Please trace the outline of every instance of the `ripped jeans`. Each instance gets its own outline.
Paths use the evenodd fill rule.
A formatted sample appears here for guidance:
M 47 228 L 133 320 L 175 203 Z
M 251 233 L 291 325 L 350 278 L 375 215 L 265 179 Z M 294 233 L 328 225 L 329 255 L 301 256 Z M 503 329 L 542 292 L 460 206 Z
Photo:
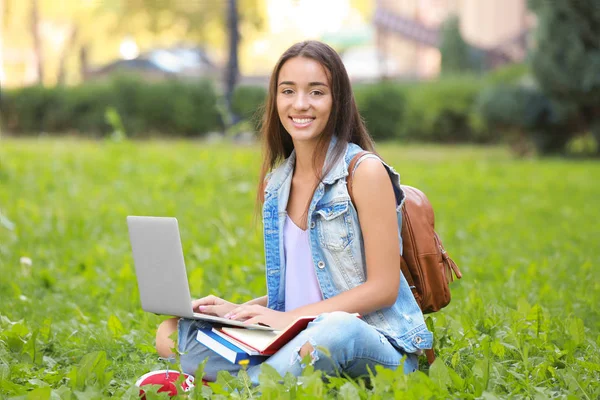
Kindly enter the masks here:
M 270 365 L 283 376 L 288 372 L 299 377 L 305 367 L 299 354 L 301 348 L 307 343 L 312 344 L 311 365 L 329 375 L 340 373 L 354 378 L 368 375 L 369 369 L 374 372 L 377 365 L 396 370 L 401 364 L 404 353 L 391 345 L 381 333 L 361 319 L 344 312 L 334 312 L 320 315 L 304 330 L 272 356 L 263 362 Z M 178 348 L 181 355 L 180 359 L 183 373 L 194 374 L 198 366 L 204 359 L 208 358 L 204 371 L 204 380 L 214 381 L 218 371 L 228 371 L 234 376 L 242 367 L 228 361 L 196 341 L 196 329 L 210 327 L 210 323 L 195 320 L 179 319 Z M 405 373 L 414 372 L 418 366 L 418 357 L 414 354 L 407 354 L 403 367 Z M 253 383 L 257 385 L 261 364 L 247 368 L 248 374 Z M 320 348 L 328 349 L 329 355 L 325 354 Z

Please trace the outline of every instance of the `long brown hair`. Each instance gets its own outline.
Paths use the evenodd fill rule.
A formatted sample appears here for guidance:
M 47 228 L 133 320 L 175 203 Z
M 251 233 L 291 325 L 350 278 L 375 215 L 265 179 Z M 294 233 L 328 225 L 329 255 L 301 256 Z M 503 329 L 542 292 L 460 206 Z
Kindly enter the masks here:
M 284 52 L 276 64 L 271 75 L 260 132 L 263 145 L 263 161 L 259 180 L 257 198 L 257 210 L 264 200 L 265 175 L 290 156 L 294 148 L 291 137 L 285 129 L 280 120 L 277 109 L 277 83 L 280 71 L 284 63 L 293 57 L 303 57 L 311 59 L 321 64 L 325 69 L 329 77 L 332 96 L 332 107 L 329 118 L 324 130 L 319 138 L 317 149 L 313 157 L 313 164 L 316 168 L 318 160 L 324 160 L 327 152 L 327 145 L 334 134 L 339 139 L 332 150 L 332 159 L 318 178 L 320 182 L 327 174 L 339 158 L 343 156 L 346 142 L 352 142 L 369 151 L 374 151 L 373 142 L 358 111 L 348 75 L 341 59 L 337 52 L 325 43 L 314 41 L 304 41 L 293 45 Z

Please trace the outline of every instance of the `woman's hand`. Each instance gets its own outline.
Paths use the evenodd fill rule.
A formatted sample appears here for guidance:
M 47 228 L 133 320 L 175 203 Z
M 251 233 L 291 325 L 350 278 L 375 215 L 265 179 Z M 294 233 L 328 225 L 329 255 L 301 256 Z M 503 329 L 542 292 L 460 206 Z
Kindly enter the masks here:
M 241 305 L 231 310 L 229 313 L 225 314 L 225 317 L 233 320 L 240 320 L 247 324 L 264 324 L 278 330 L 285 328 L 297 318 L 293 313 L 276 311 L 260 305 L 254 304 L 252 305 Z
M 222 299 L 213 295 L 211 295 L 192 301 L 192 307 L 193 311 L 216 316 L 223 317 L 232 310 L 239 306 L 238 304 L 232 303 Z

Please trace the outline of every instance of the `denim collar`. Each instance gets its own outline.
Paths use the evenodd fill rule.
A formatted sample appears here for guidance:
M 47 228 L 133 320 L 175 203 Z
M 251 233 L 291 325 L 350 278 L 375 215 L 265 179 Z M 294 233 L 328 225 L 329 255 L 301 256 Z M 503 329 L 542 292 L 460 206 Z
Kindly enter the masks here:
M 279 190 L 282 185 L 293 172 L 296 158 L 295 149 L 294 149 L 288 158 L 268 176 L 268 183 L 265 189 L 265 193 L 268 194 Z M 322 180 L 324 184 L 331 184 L 340 179 L 348 175 L 347 166 L 343 155 L 336 163 Z M 331 139 L 328 148 L 324 165 L 324 169 L 332 160 L 332 152 L 334 147 L 338 140 L 334 134 Z M 347 143 L 343 153 L 344 155 L 347 151 Z

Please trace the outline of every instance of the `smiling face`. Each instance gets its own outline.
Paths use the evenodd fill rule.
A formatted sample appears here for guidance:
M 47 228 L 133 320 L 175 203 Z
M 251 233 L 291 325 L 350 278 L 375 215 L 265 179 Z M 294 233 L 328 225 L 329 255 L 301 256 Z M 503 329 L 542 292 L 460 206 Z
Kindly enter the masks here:
M 326 126 L 331 112 L 333 99 L 328 76 L 324 67 L 318 62 L 312 59 L 304 57 L 293 57 L 286 61 L 280 69 L 277 84 L 277 94 L 276 99 L 278 115 L 282 124 L 291 137 L 294 143 L 316 141 L 322 133 Z

